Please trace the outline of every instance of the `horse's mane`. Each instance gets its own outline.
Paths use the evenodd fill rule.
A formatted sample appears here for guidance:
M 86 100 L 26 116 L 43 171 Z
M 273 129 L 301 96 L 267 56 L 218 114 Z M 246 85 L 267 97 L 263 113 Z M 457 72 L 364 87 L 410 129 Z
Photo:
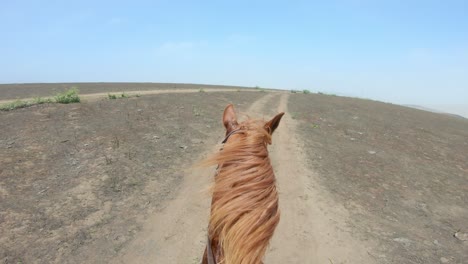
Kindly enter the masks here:
M 219 263 L 261 263 L 269 242 L 279 221 L 278 197 L 275 182 L 275 176 L 268 157 L 267 144 L 271 144 L 271 136 L 265 129 L 261 120 L 248 120 L 240 124 L 241 128 L 235 137 L 227 141 L 222 150 L 204 162 L 208 165 L 219 165 L 213 188 L 213 200 L 209 228 L 209 237 L 214 239 L 219 244 L 212 246 L 224 249 L 222 252 L 217 252 Z

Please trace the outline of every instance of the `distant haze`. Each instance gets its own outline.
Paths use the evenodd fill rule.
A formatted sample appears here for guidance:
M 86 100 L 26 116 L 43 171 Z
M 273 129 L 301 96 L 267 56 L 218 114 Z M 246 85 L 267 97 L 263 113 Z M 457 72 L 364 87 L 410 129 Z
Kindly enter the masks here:
M 430 107 L 433 109 L 448 113 L 456 114 L 462 116 L 466 118 L 468 118 L 468 107 L 465 103 L 464 105 L 462 104 L 456 105 L 458 104 L 454 104 L 450 105 L 428 105 L 428 107 Z
M 384 1 L 350 0 L 277 2 L 273 1 L 110 1 L 26 1 L 1 1 L 0 10 L 0 83 L 51 82 L 162 82 L 218 84 L 267 87 L 316 91 L 367 98 L 400 104 L 413 104 L 457 114 L 468 117 L 468 1 Z

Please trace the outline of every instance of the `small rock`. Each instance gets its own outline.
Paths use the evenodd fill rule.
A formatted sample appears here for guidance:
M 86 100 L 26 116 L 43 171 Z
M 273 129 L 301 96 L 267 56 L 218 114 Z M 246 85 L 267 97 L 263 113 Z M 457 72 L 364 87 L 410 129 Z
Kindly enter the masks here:
M 355 141 L 357 139 L 353 138 L 350 138 L 351 141 Z
M 370 154 L 376 154 L 376 151 L 370 150 L 367 152 Z
M 183 149 L 187 149 L 187 146 L 178 146 Z
M 355 120 L 359 119 L 359 117 L 357 116 L 353 116 L 352 119 Z
M 142 109 L 137 109 L 137 112 L 142 112 L 144 110 Z
M 413 242 L 410 239 L 402 237 L 398 237 L 400 238 L 394 238 L 393 241 L 403 244 L 404 246 L 408 246 Z
M 198 139 L 191 139 L 191 142 L 194 144 L 199 144 L 203 142 L 202 140 Z
M 436 245 L 440 246 L 440 244 L 438 240 L 434 240 L 433 243 Z
M 89 144 L 84 144 L 85 147 L 89 146 Z
M 458 232 L 457 231 L 454 235 L 454 237 L 458 239 L 459 240 L 464 241 L 468 241 L 468 233 Z
M 154 136 L 153 137 L 153 138 L 158 139 L 160 139 L 160 137 L 156 135 Z
M 448 263 L 449 261 L 450 260 L 444 257 L 441 257 L 440 259 L 441 263 Z

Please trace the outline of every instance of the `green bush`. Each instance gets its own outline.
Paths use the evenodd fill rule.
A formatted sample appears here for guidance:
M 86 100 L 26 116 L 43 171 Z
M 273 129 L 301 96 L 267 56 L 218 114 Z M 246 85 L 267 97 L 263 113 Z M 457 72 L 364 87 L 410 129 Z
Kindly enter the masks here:
M 58 93 L 55 97 L 55 101 L 58 103 L 66 104 L 73 103 L 78 103 L 80 102 L 80 98 L 78 94 L 78 89 L 74 87 L 70 89 L 69 90 L 62 93 Z
M 32 105 L 31 103 L 26 101 L 16 100 L 16 101 L 9 103 L 7 103 L 0 105 L 0 110 L 3 111 L 8 111 L 20 108 L 28 107 L 28 106 Z
M 109 92 L 108 96 L 108 99 L 112 99 L 112 100 L 116 99 L 120 99 L 134 97 L 140 97 L 140 95 L 139 94 L 135 95 L 130 95 L 123 92 L 120 94 L 110 94 Z
M 310 91 L 306 89 L 302 91 L 304 92 L 302 93 L 306 94 L 310 94 Z
M 53 103 L 53 100 L 49 98 L 45 98 L 37 97 L 31 101 L 27 101 L 19 100 L 19 99 L 13 102 L 7 103 L 0 105 L 0 111 L 8 111 L 16 109 L 23 108 L 35 105 L 49 103 Z
M 53 103 L 53 100 L 49 98 L 46 98 L 36 97 L 34 98 L 32 103 L 34 104 L 38 104 Z

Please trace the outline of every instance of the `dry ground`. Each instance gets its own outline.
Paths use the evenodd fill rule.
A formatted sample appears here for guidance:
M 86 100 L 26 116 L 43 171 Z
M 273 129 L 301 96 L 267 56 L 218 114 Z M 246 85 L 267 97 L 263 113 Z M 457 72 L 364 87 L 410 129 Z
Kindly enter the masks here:
M 7 263 L 198 263 L 204 246 L 209 204 L 207 190 L 214 168 L 192 169 L 194 163 L 216 150 L 223 133 L 220 118 L 225 105 L 231 101 L 241 112 L 267 119 L 280 110 L 288 112 L 275 134 L 270 150 L 280 190 L 281 221 L 266 257 L 266 263 L 463 263 L 468 259 L 468 242 L 453 237 L 455 231 L 467 232 L 468 214 L 468 124 L 467 120 L 372 101 L 323 95 L 257 92 L 211 92 L 207 86 L 207 92 L 147 95 L 137 98 L 114 100 L 95 100 L 69 105 L 44 105 L 0 113 L 0 261 Z M 82 93 L 137 91 L 174 88 L 166 85 L 120 84 L 93 84 L 95 89 L 78 86 Z M 0 100 L 52 95 L 48 85 L 17 89 L 0 85 Z
M 308 158 L 307 163 L 319 176 L 319 184 L 327 189 L 337 203 L 344 206 L 350 214 L 346 224 L 353 236 L 363 241 L 369 240 L 374 241 L 369 254 L 377 263 L 468 263 L 468 241 L 460 241 L 453 236 L 457 231 L 468 232 L 468 120 L 374 101 L 323 95 L 293 95 L 290 101 L 290 114 L 300 122 L 299 130 Z

